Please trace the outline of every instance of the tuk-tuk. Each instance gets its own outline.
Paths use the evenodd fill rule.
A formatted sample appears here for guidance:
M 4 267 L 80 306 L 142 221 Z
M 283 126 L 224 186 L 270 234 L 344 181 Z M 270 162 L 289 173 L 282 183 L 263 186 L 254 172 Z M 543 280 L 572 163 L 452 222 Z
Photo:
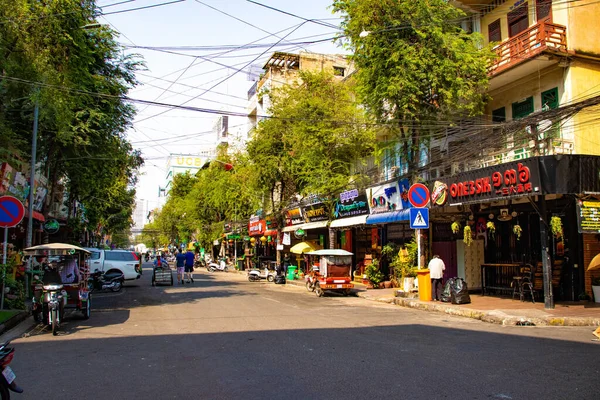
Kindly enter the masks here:
M 352 257 L 353 253 L 340 249 L 323 249 L 305 253 L 306 255 L 319 257 L 318 269 L 314 268 L 310 279 L 315 292 L 318 297 L 322 297 L 326 291 L 339 292 L 345 295 L 349 295 L 353 287 L 351 275 Z
M 73 309 L 82 312 L 84 319 L 89 319 L 91 312 L 91 295 L 89 291 L 88 282 L 90 276 L 88 259 L 90 252 L 80 247 L 69 244 L 57 243 L 40 245 L 24 249 L 24 255 L 35 257 L 32 263 L 33 271 L 32 288 L 34 293 L 32 307 L 32 313 L 36 321 L 41 322 L 52 327 L 53 334 L 56 335 L 64 314 L 64 309 Z

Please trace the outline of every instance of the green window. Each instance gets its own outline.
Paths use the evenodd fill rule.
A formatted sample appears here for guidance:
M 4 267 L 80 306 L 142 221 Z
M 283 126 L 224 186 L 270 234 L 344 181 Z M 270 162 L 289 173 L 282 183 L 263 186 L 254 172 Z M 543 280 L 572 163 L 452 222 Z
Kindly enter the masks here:
M 505 107 L 502 107 L 492 111 L 492 121 L 496 123 L 506 122 L 506 112 Z
M 542 106 L 542 110 L 553 109 L 559 108 L 558 88 L 554 88 L 552 89 L 551 89 L 541 93 Z
M 512 103 L 512 116 L 513 120 L 516 119 L 522 118 L 532 113 L 534 109 L 533 97 L 530 97 L 520 102 Z

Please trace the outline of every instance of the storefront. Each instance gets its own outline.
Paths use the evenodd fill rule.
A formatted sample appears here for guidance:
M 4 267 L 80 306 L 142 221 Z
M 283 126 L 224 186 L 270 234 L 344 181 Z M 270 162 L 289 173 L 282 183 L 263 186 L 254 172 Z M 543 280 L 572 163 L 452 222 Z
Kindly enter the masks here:
M 547 307 L 553 307 L 554 300 L 576 300 L 585 289 L 585 260 L 594 256 L 592 246 L 584 245 L 581 224 L 577 223 L 581 201 L 600 198 L 600 183 L 597 175 L 600 170 L 600 156 L 561 155 L 536 157 L 458 174 L 447 179 L 441 179 L 431 184 L 431 251 L 440 255 L 451 267 L 448 272 L 465 279 L 470 288 L 479 288 L 493 294 L 510 294 L 512 278 L 525 266 L 531 265 L 533 269 L 533 285 L 540 298 L 544 298 Z

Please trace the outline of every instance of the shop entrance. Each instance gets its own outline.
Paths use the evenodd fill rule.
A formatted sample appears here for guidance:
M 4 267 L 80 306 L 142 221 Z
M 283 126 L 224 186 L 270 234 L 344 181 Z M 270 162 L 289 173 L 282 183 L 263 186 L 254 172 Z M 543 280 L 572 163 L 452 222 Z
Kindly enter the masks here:
M 444 281 L 448 280 L 446 279 L 457 277 L 457 270 L 456 243 L 453 241 L 446 241 L 442 242 L 432 242 L 432 252 L 431 257 L 435 254 L 439 255 L 442 260 L 444 261 L 446 268 L 444 272 Z

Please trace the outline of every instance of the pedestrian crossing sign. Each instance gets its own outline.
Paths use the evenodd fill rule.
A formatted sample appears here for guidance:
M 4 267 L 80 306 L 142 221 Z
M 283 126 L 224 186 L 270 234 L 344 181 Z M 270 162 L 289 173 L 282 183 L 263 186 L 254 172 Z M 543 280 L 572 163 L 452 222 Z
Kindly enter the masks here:
M 410 229 L 429 229 L 429 208 L 410 208 Z

